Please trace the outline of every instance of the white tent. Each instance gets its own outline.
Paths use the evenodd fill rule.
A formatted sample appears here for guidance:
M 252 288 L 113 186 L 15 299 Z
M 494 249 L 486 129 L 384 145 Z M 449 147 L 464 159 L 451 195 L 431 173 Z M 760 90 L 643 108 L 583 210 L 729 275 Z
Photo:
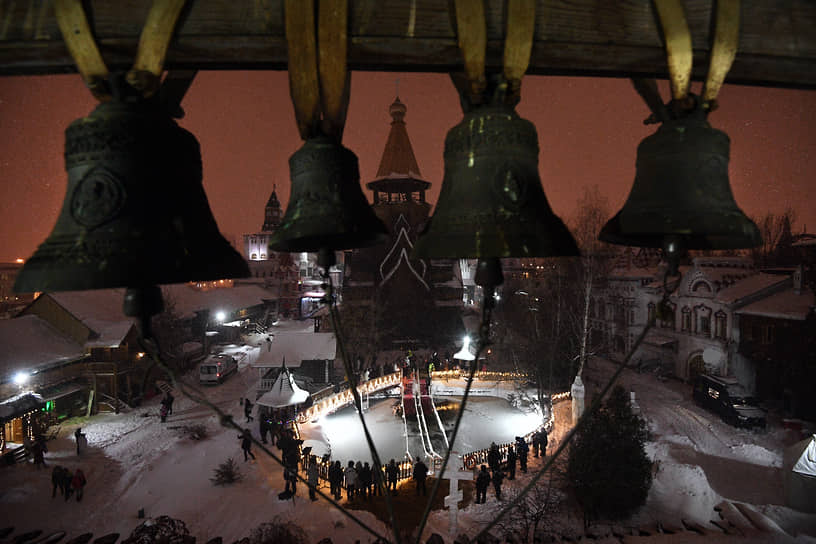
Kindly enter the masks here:
M 795 444 L 785 451 L 785 463 L 787 486 L 787 501 L 789 506 L 798 510 L 808 512 L 816 512 L 816 435 Z
M 265 406 L 273 408 L 279 408 L 301 404 L 307 400 L 309 393 L 297 386 L 292 375 L 286 367 L 284 363 L 279 374 L 271 389 L 262 395 L 256 402 L 259 406 Z

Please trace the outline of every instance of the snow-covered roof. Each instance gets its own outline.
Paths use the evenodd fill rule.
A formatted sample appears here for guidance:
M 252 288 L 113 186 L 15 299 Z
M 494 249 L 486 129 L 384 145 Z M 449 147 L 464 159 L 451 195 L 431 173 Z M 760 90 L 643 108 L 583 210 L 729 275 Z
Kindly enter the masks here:
M 0 403 L 0 422 L 4 422 L 34 410 L 42 406 L 44 402 L 43 398 L 38 394 L 30 392 L 26 392 L 6 400 Z
M 608 279 L 612 280 L 621 279 L 634 279 L 653 278 L 657 277 L 659 271 L 657 267 L 644 267 L 629 266 L 625 267 L 615 267 L 609 274 Z
M 6 381 L 19 371 L 41 371 L 53 366 L 81 358 L 86 354 L 85 348 L 61 333 L 49 323 L 35 315 L 25 315 L 14 319 L 0 320 L 0 382 Z
M 299 366 L 300 362 L 304 360 L 334 360 L 336 356 L 336 338 L 334 333 L 294 332 L 276 332 L 270 343 L 261 346 L 260 353 L 254 367 L 279 367 L 283 365 L 284 361 L 288 361 L 295 366 Z
M 284 365 L 275 382 L 270 390 L 262 395 L 256 402 L 259 405 L 276 408 L 296 405 L 305 402 L 309 395 L 309 393 L 297 386 L 290 372 Z
M 802 449 L 801 454 L 792 469 L 793 471 L 810 476 L 816 476 L 816 435 L 813 435 Z M 803 445 L 801 441 L 797 446 Z
M 758 273 L 738 280 L 734 284 L 720 290 L 715 297 L 715 302 L 728 303 L 732 303 L 751 295 L 756 294 L 776 284 L 783 283 L 789 280 L 789 276 L 783 276 L 764 273 Z M 723 272 L 721 269 L 717 272 Z
M 175 312 L 181 317 L 191 317 L 197 312 L 205 310 L 222 311 L 229 313 L 263 304 L 265 300 L 274 298 L 270 292 L 260 286 L 243 284 L 230 287 L 202 290 L 194 288 L 187 284 L 162 285 L 163 292 L 166 299 L 175 305 Z
M 120 345 L 136 322 L 134 318 L 125 316 L 123 312 L 123 305 L 125 289 L 100 289 L 96 290 L 70 291 L 48 293 L 49 296 L 72 315 L 97 334 L 86 341 L 86 347 L 116 347 Z
M 752 315 L 783 319 L 805 320 L 812 311 L 816 302 L 816 298 L 811 290 L 805 288 L 798 294 L 790 287 L 780 292 L 774 293 L 768 296 L 739 309 L 736 313 L 746 315 Z

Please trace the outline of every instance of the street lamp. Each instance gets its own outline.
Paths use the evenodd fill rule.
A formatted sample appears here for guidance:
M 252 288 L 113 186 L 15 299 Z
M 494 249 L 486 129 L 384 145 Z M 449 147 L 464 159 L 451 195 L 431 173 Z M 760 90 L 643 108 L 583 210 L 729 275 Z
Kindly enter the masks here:
M 223 323 L 226 317 L 226 315 L 224 311 L 218 311 L 215 316 L 218 323 Z
M 17 385 L 21 387 L 29 381 L 30 375 L 27 371 L 18 371 L 13 377 L 13 382 Z
M 470 337 L 466 335 L 463 339 L 463 346 L 453 357 L 460 360 L 467 361 L 471 361 L 475 360 L 475 356 L 469 351 Z

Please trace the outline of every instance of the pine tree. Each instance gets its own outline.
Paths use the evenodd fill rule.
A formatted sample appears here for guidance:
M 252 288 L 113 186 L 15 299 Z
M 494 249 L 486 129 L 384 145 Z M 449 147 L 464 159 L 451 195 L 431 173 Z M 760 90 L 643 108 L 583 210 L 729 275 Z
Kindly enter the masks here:
M 225 462 L 221 463 L 214 471 L 215 475 L 213 478 L 210 478 L 214 485 L 226 485 L 240 481 L 242 477 L 237 464 L 232 458 L 228 458 Z
M 595 413 L 577 433 L 571 444 L 567 474 L 578 502 L 584 512 L 585 524 L 600 518 L 621 519 L 629 516 L 639 507 L 645 503 L 652 480 L 651 463 L 643 447 L 648 439 L 648 430 L 643 419 L 632 412 L 626 393 L 622 387 L 616 386 L 600 410 Z

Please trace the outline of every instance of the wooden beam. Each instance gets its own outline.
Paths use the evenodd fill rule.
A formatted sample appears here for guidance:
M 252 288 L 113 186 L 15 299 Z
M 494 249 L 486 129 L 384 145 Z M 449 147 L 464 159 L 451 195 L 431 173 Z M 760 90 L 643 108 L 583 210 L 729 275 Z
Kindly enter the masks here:
M 667 77 L 665 53 L 650 2 L 576 0 L 557 2 L 537 0 L 535 35 L 528 74 L 624 77 Z M 194 0 L 188 12 L 184 14 L 168 52 L 166 68 L 173 70 L 287 69 L 282 0 Z M 464 68 L 448 3 L 435 0 L 357 0 L 352 3 L 348 63 L 350 70 L 452 72 Z M 805 88 L 816 88 L 816 7 L 816 3 L 808 0 L 742 0 L 742 23 L 737 56 L 725 82 Z M 0 2 L 0 75 L 69 73 L 77 71 L 62 41 L 50 0 Z M 112 69 L 129 69 L 133 63 L 139 36 L 149 8 L 149 2 L 91 0 L 88 14 L 105 62 Z M 693 80 L 703 81 L 708 67 L 712 0 L 684 0 L 694 51 Z M 502 65 L 504 12 L 502 0 L 487 1 L 487 67 L 494 71 Z

